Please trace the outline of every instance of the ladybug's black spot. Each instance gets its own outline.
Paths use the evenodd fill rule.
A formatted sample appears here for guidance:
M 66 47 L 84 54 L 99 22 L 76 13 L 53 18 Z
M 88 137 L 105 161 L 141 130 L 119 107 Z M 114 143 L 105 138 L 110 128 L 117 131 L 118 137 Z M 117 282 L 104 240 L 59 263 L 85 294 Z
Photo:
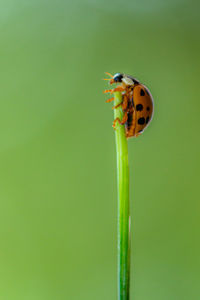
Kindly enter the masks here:
M 144 125 L 145 123 L 145 119 L 146 118 L 142 117 L 138 119 L 138 124 L 140 125 Z
M 143 105 L 141 104 L 137 104 L 136 107 L 136 111 L 142 111 L 143 109 Z
M 146 119 L 146 125 L 149 121 L 149 115 Z
M 140 95 L 143 96 L 145 95 L 145 92 L 142 88 L 140 91 Z
M 150 107 L 149 106 L 146 108 L 148 112 L 149 110 L 150 112 Z

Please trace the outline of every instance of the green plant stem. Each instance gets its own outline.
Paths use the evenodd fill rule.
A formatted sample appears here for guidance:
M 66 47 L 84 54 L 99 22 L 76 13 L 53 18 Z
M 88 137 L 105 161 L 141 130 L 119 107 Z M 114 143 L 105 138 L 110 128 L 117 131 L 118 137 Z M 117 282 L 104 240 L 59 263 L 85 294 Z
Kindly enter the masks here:
M 130 271 L 130 216 L 129 193 L 129 176 L 128 153 L 128 148 L 124 125 L 120 125 L 117 121 L 115 134 L 116 140 L 117 164 L 117 170 L 118 192 L 118 300 L 129 300 Z M 114 117 L 121 120 L 123 116 L 123 111 L 121 107 L 114 110 Z M 115 92 L 114 94 L 115 102 L 115 106 L 122 102 L 122 96 L 120 92 Z

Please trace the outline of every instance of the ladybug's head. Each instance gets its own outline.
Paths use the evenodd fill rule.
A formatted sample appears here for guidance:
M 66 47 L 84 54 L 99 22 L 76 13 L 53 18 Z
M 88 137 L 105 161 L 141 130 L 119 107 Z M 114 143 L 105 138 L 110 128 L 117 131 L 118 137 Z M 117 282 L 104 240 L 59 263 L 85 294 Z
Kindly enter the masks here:
M 116 83 L 120 83 L 122 82 L 126 85 L 131 86 L 135 84 L 138 84 L 139 82 L 139 81 L 131 76 L 124 74 L 120 73 L 116 73 L 110 81 L 110 84 Z
M 113 79 L 103 79 L 105 80 L 109 80 L 110 82 L 110 84 L 117 83 L 122 83 L 126 85 L 127 86 L 132 86 L 136 84 L 139 84 L 139 81 L 131 76 L 129 75 L 124 74 L 120 73 L 116 73 L 114 76 L 107 72 L 105 73 L 110 76 Z

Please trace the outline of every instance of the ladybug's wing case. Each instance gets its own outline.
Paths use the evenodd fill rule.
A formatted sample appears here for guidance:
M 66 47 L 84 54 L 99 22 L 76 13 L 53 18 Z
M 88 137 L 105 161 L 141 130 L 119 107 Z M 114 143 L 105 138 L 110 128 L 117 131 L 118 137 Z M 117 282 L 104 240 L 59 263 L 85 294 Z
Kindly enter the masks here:
M 152 118 L 153 114 L 153 99 L 149 91 L 144 85 L 140 84 L 134 86 L 133 93 L 133 100 L 136 119 L 135 122 L 135 134 L 141 133 L 144 129 L 150 122 Z

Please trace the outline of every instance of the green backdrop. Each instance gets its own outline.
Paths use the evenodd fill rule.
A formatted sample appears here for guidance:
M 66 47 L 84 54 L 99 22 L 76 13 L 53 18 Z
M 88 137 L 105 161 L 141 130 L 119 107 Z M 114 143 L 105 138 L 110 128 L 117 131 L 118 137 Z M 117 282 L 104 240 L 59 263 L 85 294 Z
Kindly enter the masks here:
M 109 86 L 102 80 L 105 71 L 113 73 L 122 72 L 135 76 L 149 88 L 155 100 L 155 111 L 153 121 L 145 132 L 138 138 L 129 140 L 129 152 L 131 187 L 132 241 L 131 264 L 131 300 L 200 300 L 200 261 L 199 257 L 200 247 L 199 233 L 200 229 L 199 175 L 200 159 L 199 119 L 200 111 L 199 73 L 200 65 L 200 33 L 199 10 L 199 1 L 171 0 L 100 1 L 84 0 L 71 1 L 67 0 L 0 0 L 0 194 L 0 300 L 100 300 L 104 299 L 113 300 L 117 297 L 116 233 L 117 210 L 116 179 L 116 162 L 114 132 L 112 127 L 113 113 L 109 104 L 104 103 L 108 97 L 101 92 Z

